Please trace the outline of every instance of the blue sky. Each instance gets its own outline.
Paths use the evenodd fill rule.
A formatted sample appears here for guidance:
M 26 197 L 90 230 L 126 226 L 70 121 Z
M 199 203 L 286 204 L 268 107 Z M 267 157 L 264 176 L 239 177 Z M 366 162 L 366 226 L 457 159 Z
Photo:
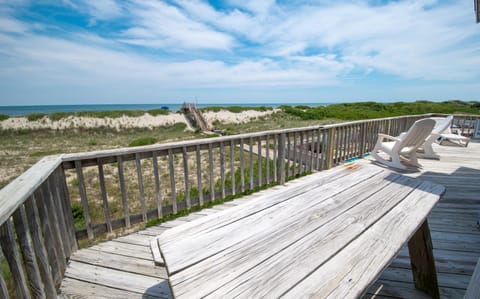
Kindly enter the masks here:
M 213 1 L 187 0 L 156 1 L 152 0 L 60 0 L 56 1 L 0 0 L 0 105 L 138 103 L 175 103 L 187 100 L 208 103 L 330 102 L 372 100 L 378 101 L 443 100 L 453 99 L 480 100 L 480 24 L 475 24 L 472 0 L 452 1 L 417 0 L 405 1 L 340 1 L 312 0 L 308 1 L 238 0 Z

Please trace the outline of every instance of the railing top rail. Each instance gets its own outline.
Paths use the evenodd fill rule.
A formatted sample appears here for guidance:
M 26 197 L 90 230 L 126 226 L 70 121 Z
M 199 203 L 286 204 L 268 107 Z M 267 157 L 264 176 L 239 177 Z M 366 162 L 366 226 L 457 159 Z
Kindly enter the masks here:
M 422 115 L 409 115 L 394 117 L 346 122 L 328 125 L 319 125 L 295 128 L 281 129 L 249 133 L 203 139 L 197 139 L 182 141 L 171 142 L 167 143 L 150 145 L 131 148 L 123 148 L 86 152 L 66 154 L 63 157 L 63 161 L 68 162 L 79 160 L 102 158 L 120 155 L 126 155 L 146 152 L 166 150 L 174 148 L 194 146 L 197 145 L 207 145 L 213 143 L 226 142 L 234 140 L 253 138 L 276 134 L 287 133 L 291 133 L 303 131 L 314 130 L 323 128 L 326 129 L 348 125 L 358 124 L 370 121 L 396 119 L 408 117 L 428 117 L 434 114 L 426 114 Z
M 69 162 L 77 160 L 91 159 L 156 151 L 166 150 L 174 148 L 185 147 L 230 141 L 234 140 L 254 138 L 269 135 L 285 133 L 290 133 L 320 129 L 327 129 L 364 123 L 373 121 L 399 119 L 409 117 L 423 117 L 442 116 L 448 114 L 433 114 L 413 115 L 409 115 L 394 117 L 347 122 L 328 125 L 320 125 L 296 128 L 282 129 L 235 135 L 204 139 L 198 139 L 151 145 L 140 147 L 114 149 L 79 153 L 65 154 L 45 157 L 2 189 L 0 191 L 0 225 L 30 196 L 50 175 L 62 162 Z M 471 117 L 479 118 L 479 115 L 454 114 L 454 116 Z
M 15 179 L 6 186 L 0 190 L 0 225 L 4 223 L 11 215 L 24 201 L 30 197 L 33 193 L 50 175 L 62 162 L 62 155 L 56 155 L 54 156 L 49 156 L 45 157 Z

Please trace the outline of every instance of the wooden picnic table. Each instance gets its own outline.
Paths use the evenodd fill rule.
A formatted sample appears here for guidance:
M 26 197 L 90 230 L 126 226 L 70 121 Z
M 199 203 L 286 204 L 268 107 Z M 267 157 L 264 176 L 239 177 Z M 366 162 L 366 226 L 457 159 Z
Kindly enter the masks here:
M 402 175 L 380 167 L 365 163 L 355 163 L 314 174 L 302 179 L 302 183 L 295 183 L 267 192 L 246 203 L 168 230 L 157 238 L 168 273 L 172 294 L 177 298 L 198 298 L 202 297 L 223 298 L 241 297 L 245 298 L 276 297 L 298 298 L 305 297 L 355 298 L 363 295 L 396 256 L 401 248 L 408 242 L 416 287 L 435 297 L 439 296 L 430 235 L 426 218 L 444 191 L 443 186 Z

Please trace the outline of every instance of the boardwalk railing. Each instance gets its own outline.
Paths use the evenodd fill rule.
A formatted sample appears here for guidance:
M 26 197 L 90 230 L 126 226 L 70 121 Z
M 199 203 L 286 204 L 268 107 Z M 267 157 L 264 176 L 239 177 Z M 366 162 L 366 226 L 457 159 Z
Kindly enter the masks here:
M 149 221 L 270 186 L 310 172 L 327 169 L 346 160 L 362 156 L 373 149 L 379 132 L 395 136 L 406 130 L 418 119 L 437 115 L 430 114 L 357 121 L 331 125 L 279 130 L 161 144 L 139 147 L 60 155 L 44 158 L 0 191 L 0 246 L 8 264 L 9 277 L 0 276 L 0 298 L 9 298 L 6 282 L 12 280 L 18 298 L 54 298 L 64 273 L 68 259 L 77 248 L 78 239 L 91 238 L 123 228 L 129 228 L 137 223 L 143 225 Z M 463 132 L 471 132 L 474 123 L 480 116 L 456 115 L 454 124 Z

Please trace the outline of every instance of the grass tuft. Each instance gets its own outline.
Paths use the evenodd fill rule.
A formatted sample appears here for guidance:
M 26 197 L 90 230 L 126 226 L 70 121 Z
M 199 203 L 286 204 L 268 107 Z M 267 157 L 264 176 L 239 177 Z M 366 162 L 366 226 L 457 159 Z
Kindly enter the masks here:
M 157 141 L 157 139 L 153 137 L 144 137 L 142 138 L 136 139 L 132 141 L 129 145 L 129 147 L 142 146 L 153 144 L 155 144 Z
M 273 108 L 272 107 L 260 106 L 229 106 L 225 107 L 219 106 L 210 106 L 212 107 L 207 107 L 200 109 L 203 111 L 207 111 L 218 112 L 222 110 L 225 110 L 234 113 L 240 113 L 244 111 L 249 111 L 251 110 L 264 112 L 273 110 Z
M 41 119 L 47 115 L 43 113 L 35 113 L 27 115 L 27 119 L 30 121 L 36 121 Z
M 162 115 L 166 115 L 170 114 L 171 111 L 167 109 L 151 109 L 153 110 L 148 110 L 147 113 L 153 116 Z

